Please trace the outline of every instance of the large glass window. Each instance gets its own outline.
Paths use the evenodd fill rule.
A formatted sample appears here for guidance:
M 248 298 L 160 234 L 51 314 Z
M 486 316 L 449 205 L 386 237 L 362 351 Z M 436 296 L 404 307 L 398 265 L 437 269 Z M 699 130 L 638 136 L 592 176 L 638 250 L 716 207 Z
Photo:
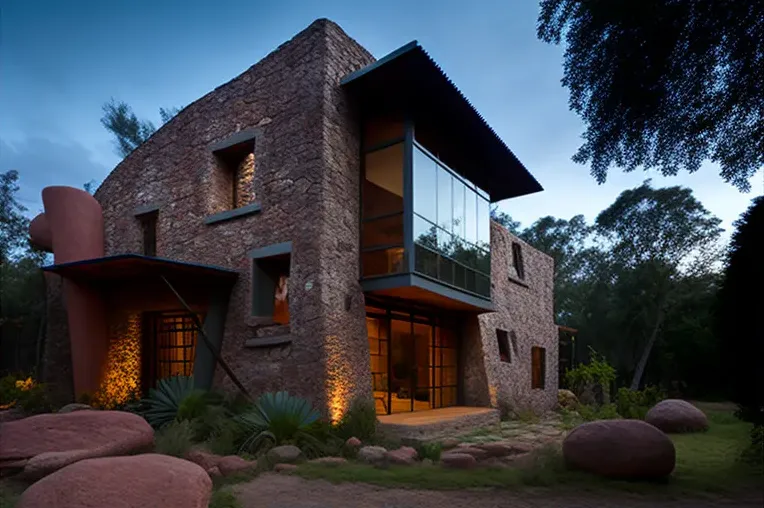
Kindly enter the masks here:
M 413 180 L 413 210 L 414 214 L 415 272 L 437 279 L 444 283 L 490 298 L 490 216 L 487 195 L 468 181 L 455 174 L 442 163 L 415 144 L 414 149 Z

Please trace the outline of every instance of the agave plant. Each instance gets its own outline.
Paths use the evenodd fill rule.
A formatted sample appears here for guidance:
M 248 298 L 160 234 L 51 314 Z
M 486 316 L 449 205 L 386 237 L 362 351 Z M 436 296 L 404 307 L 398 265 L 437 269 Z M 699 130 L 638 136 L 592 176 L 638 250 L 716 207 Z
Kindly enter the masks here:
M 292 396 L 287 392 L 283 391 L 275 393 L 266 393 L 259 397 L 254 406 L 248 411 L 238 416 L 238 421 L 247 429 L 249 436 L 241 447 L 245 451 L 255 452 L 266 447 L 290 443 L 303 443 L 318 447 L 321 443 L 311 436 L 309 432 L 311 427 L 319 418 L 319 413 L 307 400 Z
M 178 416 L 179 409 L 186 398 L 194 392 L 194 384 L 193 377 L 181 376 L 174 376 L 162 379 L 158 383 L 156 389 L 150 389 L 148 397 L 141 400 L 138 406 L 138 411 L 147 421 L 151 426 L 158 429 L 176 420 Z

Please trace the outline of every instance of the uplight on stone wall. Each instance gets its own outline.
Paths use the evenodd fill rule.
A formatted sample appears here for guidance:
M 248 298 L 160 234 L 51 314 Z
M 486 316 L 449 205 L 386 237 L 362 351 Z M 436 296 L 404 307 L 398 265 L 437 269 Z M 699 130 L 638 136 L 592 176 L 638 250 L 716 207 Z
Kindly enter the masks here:
M 98 392 L 94 395 L 93 402 L 96 406 L 108 409 L 116 407 L 140 396 L 141 368 L 141 320 L 139 314 L 131 314 L 127 319 L 126 324 L 119 329 L 117 333 L 112 336 L 108 354 L 106 372 Z
M 325 346 L 327 357 L 327 372 L 326 391 L 330 417 L 332 422 L 337 422 L 341 419 L 348 407 L 350 395 L 350 386 L 348 380 L 348 375 L 350 371 L 350 367 L 348 363 L 347 355 L 343 354 L 342 344 L 337 336 L 330 335 L 326 337 Z

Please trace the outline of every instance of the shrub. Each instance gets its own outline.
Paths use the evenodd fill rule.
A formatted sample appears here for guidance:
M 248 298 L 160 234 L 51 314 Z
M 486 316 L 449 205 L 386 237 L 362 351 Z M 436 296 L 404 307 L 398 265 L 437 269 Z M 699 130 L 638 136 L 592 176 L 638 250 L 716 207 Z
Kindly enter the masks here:
M 617 411 L 623 418 L 632 419 L 644 419 L 650 408 L 665 398 L 665 394 L 658 387 L 650 386 L 642 390 L 631 390 L 625 387 L 620 388 L 617 393 L 616 402 Z
M 142 399 L 137 406 L 137 412 L 143 416 L 151 426 L 157 429 L 174 421 L 178 418 L 179 410 L 183 404 L 185 414 L 191 414 L 199 408 L 196 394 L 191 398 L 195 399 L 186 405 L 184 399 L 194 391 L 193 378 L 184 376 L 175 376 L 162 379 L 158 383 L 156 389 L 151 389 L 147 398 Z
M 376 434 L 377 426 L 377 418 L 375 405 L 370 399 L 364 398 L 355 398 L 348 409 L 336 426 L 336 432 L 338 436 L 346 440 L 351 437 L 355 437 L 364 442 L 372 442 Z
M 437 442 L 422 443 L 417 449 L 418 455 L 420 460 L 429 459 L 436 463 L 439 460 L 442 452 L 442 447 L 441 443 Z
M 581 404 L 578 408 L 578 412 L 582 419 L 586 421 L 602 420 L 615 419 L 619 419 L 620 417 L 615 404 L 604 404 L 600 406 L 596 405 L 587 405 Z
M 287 392 L 265 393 L 258 399 L 253 408 L 236 418 L 245 428 L 248 435 L 240 450 L 255 453 L 271 446 L 301 442 L 304 447 L 319 447 L 322 443 L 308 433 L 311 427 L 319 418 L 319 413 L 306 399 L 290 396 Z
M 15 407 L 21 408 L 26 415 L 35 414 L 49 411 L 51 409 L 50 402 L 47 395 L 47 388 L 45 384 L 36 382 L 30 377 L 8 375 L 0 379 L 0 409 L 7 409 Z
M 213 491 L 209 504 L 209 508 L 240 508 L 241 504 L 236 497 L 230 490 L 224 489 L 217 489 Z
M 746 462 L 756 467 L 758 471 L 761 471 L 764 466 L 764 425 L 755 425 L 750 432 L 751 443 L 745 449 L 742 454 L 742 459 Z
M 194 444 L 194 430 L 190 421 L 185 421 L 179 422 L 175 421 L 163 426 L 160 430 L 155 433 L 155 449 L 157 453 L 183 458 Z
M 586 364 L 580 364 L 574 368 L 567 370 L 565 377 L 566 383 L 582 402 L 587 402 L 584 392 L 591 388 L 600 390 L 602 394 L 602 400 L 595 401 L 601 403 L 606 402 L 607 395 L 609 391 L 611 383 L 615 380 L 616 372 L 614 368 L 608 364 L 604 356 L 597 354 L 595 350 L 590 347 L 590 361 Z

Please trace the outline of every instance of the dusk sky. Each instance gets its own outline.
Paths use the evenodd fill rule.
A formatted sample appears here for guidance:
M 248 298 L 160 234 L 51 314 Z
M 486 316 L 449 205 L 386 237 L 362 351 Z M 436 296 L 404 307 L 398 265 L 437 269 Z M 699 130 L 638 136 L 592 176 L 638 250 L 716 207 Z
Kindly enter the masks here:
M 40 192 L 44 186 L 61 184 L 81 187 L 86 181 L 101 181 L 119 161 L 111 136 L 100 124 L 101 105 L 111 97 L 128 102 L 139 117 L 160 124 L 158 108 L 186 105 L 233 78 L 321 16 L 333 20 L 378 58 L 414 39 L 420 42 L 545 188 L 545 192 L 501 202 L 500 207 L 526 226 L 545 214 L 565 218 L 581 213 L 590 221 L 622 191 L 652 177 L 655 186 L 688 185 L 707 208 L 721 219 L 726 230 L 764 188 L 764 173 L 760 170 L 751 181 L 752 191 L 746 195 L 723 181 L 713 165 L 707 164 L 697 173 L 665 178 L 653 173 L 612 171 L 605 185 L 597 185 L 587 167 L 574 164 L 570 158 L 579 146 L 584 124 L 568 108 L 568 92 L 559 84 L 562 73 L 562 48 L 541 43 L 535 35 L 538 0 L 471 2 L 440 0 L 436 2 L 282 1 L 102 1 L 1 0 L 0 7 L 0 173 L 14 168 L 20 172 L 20 199 L 32 216 L 41 209 Z

